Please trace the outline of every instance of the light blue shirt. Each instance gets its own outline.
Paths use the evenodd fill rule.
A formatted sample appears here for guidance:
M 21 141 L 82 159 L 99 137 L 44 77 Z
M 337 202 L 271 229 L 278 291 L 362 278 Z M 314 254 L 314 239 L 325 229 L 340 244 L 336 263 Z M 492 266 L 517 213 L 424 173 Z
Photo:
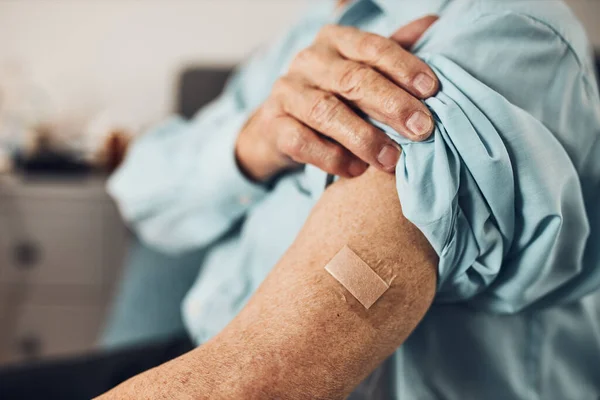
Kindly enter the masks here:
M 327 23 L 351 25 L 386 36 L 408 22 L 426 14 L 437 13 L 442 17 L 420 40 L 413 51 L 435 70 L 441 82 L 441 93 L 426 101 L 436 118 L 435 134 L 424 143 L 411 143 L 390 128 L 373 121 L 404 148 L 395 175 L 404 213 L 426 236 L 440 257 L 438 290 L 435 303 L 416 330 L 394 356 L 394 392 L 397 399 L 596 399 L 600 392 L 600 128 L 600 103 L 588 42 L 582 28 L 568 8 L 559 0 L 418 0 L 361 0 L 337 12 L 331 2 L 323 1 L 287 35 L 242 67 L 219 99 L 188 122 L 175 118 L 137 140 L 120 170 L 112 178 L 108 186 L 124 216 L 144 240 L 164 250 L 175 252 L 202 248 L 206 250 L 200 275 L 182 307 L 189 332 L 200 343 L 215 335 L 237 314 L 291 243 L 324 190 L 326 174 L 311 166 L 287 175 L 270 190 L 248 182 L 237 169 L 233 152 L 235 138 L 249 114 L 267 98 L 271 86 L 297 52 L 310 44 L 320 27 Z

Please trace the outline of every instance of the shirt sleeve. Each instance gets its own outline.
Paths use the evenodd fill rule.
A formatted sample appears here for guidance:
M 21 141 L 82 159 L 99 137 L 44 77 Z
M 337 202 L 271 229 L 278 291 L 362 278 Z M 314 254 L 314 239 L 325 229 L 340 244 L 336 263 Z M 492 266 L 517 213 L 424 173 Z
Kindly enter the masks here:
M 438 95 L 426 101 L 436 120 L 435 132 L 430 139 L 423 143 L 410 142 L 388 128 L 382 128 L 404 148 L 396 171 L 397 187 L 405 216 L 424 233 L 440 257 L 437 302 L 467 302 L 476 307 L 501 313 L 513 313 L 535 304 L 565 300 L 574 296 L 581 296 L 600 284 L 597 268 L 590 268 L 600 260 L 590 260 L 590 193 L 599 189 L 591 187 L 590 182 L 600 183 L 599 175 L 584 181 L 582 170 L 599 171 L 597 163 L 590 169 L 590 148 L 598 149 L 598 102 L 586 95 L 586 83 L 576 59 L 563 42 L 552 30 L 525 16 L 505 14 L 481 19 L 470 24 L 467 32 L 437 40 L 435 31 L 418 53 L 434 70 L 440 79 L 441 89 Z M 548 100 L 547 93 L 556 93 L 558 88 L 562 97 Z M 586 121 L 587 127 L 576 120 Z M 453 46 L 453 40 L 461 43 Z
M 179 118 L 173 118 L 151 131 L 135 142 L 123 164 L 108 182 L 108 191 L 116 201 L 123 217 L 144 241 L 164 251 L 177 252 L 204 246 L 217 238 L 223 233 L 255 203 L 265 195 L 265 188 L 247 180 L 239 171 L 234 154 L 234 143 L 240 128 L 246 122 L 247 112 L 231 112 L 228 120 L 187 122 Z M 230 99 L 223 98 L 209 108 L 206 113 L 223 113 L 231 108 Z M 212 133 L 207 135 L 201 135 L 206 132 Z

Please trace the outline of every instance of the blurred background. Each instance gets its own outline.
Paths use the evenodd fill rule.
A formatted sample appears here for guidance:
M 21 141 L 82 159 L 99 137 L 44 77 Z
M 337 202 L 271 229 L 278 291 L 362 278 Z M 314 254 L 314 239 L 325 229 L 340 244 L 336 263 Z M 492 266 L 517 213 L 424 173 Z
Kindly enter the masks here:
M 104 189 L 105 179 L 120 159 L 127 142 L 170 114 L 179 113 L 188 117 L 217 95 L 232 67 L 288 27 L 313 0 L 0 0 L 0 364 L 73 354 L 125 340 L 113 327 L 124 317 L 115 312 L 115 302 L 128 301 L 133 304 L 140 299 L 115 299 L 114 293 L 124 278 L 123 266 L 138 253 L 140 245 L 128 232 Z M 600 0 L 568 0 L 575 13 L 582 19 L 595 48 L 600 49 Z M 173 292 L 184 293 L 187 288 L 173 284 Z M 158 326 L 148 330 L 164 334 L 166 327 Z M 164 256 L 145 252 L 146 257 Z M 196 272 L 191 266 L 190 282 Z

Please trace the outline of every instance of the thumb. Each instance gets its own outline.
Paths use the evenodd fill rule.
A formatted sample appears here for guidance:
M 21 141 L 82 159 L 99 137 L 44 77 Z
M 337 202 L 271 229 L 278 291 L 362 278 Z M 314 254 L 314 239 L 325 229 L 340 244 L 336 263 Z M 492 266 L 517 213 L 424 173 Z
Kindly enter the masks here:
M 402 27 L 391 36 L 391 39 L 397 42 L 404 48 L 408 50 L 414 45 L 427 29 L 437 21 L 439 17 L 435 15 L 429 15 L 413 21 Z

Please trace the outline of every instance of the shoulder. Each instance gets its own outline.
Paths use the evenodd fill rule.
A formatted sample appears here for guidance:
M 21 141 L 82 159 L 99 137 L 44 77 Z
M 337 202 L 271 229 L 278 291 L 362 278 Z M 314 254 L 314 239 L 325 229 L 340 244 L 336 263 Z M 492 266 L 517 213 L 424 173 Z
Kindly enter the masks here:
M 426 34 L 416 50 L 426 61 L 431 56 L 441 56 L 452 61 L 480 82 L 502 95 L 513 104 L 529 111 L 540 108 L 544 101 L 539 98 L 541 93 L 558 93 L 571 87 L 592 95 L 596 90 L 594 65 L 589 43 L 581 24 L 565 4 L 558 0 L 463 0 L 449 2 L 437 24 Z M 546 112 L 556 108 L 556 103 L 549 100 Z
M 480 30 L 480 39 L 512 37 L 523 42 L 544 40 L 548 42 L 559 41 L 571 51 L 576 58 L 583 62 L 589 55 L 590 44 L 583 26 L 567 5 L 561 0 L 464 0 L 462 1 L 450 1 L 443 13 L 440 26 L 443 30 L 452 29 L 487 28 L 484 32 Z

